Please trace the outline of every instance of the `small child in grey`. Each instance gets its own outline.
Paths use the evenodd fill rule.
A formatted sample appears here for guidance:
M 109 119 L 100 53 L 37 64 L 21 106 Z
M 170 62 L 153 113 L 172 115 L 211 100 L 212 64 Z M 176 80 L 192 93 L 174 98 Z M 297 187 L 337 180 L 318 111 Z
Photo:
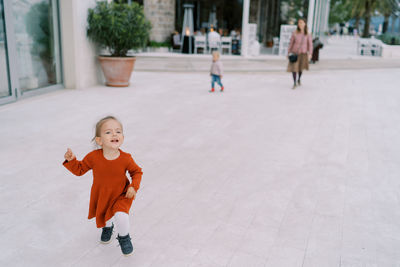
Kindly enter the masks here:
M 222 93 L 224 91 L 224 87 L 221 81 L 223 74 L 223 66 L 221 61 L 219 60 L 220 56 L 219 52 L 217 51 L 212 52 L 213 60 L 210 71 L 210 74 L 212 78 L 211 87 L 212 87 L 210 91 L 211 92 L 215 92 L 215 88 L 214 86 L 216 81 L 220 86 L 222 88 L 220 89 Z

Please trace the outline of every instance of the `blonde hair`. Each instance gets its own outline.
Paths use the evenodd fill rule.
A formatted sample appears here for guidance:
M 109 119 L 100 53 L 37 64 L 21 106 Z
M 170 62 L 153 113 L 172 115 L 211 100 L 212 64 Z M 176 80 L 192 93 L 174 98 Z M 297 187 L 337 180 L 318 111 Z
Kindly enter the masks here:
M 101 133 L 101 129 L 104 123 L 108 121 L 109 120 L 114 120 L 118 122 L 121 126 L 121 130 L 122 128 L 122 124 L 116 117 L 112 116 L 107 116 L 101 119 L 96 123 L 95 130 L 95 135 L 92 140 L 94 142 L 96 137 L 100 137 Z
M 213 51 L 212 56 L 218 58 L 219 59 L 220 58 L 220 54 L 219 51 Z

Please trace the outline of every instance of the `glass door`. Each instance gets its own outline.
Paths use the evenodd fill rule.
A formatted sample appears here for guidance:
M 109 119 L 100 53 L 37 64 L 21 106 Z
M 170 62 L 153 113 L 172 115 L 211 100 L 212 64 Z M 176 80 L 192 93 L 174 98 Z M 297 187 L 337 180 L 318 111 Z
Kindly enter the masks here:
M 13 0 L 11 8 L 12 9 L 16 56 L 19 89 L 22 95 L 37 89 L 49 87 L 61 84 L 61 67 L 58 20 L 58 9 L 56 0 Z
M 63 88 L 62 81 L 61 58 L 61 51 L 59 33 L 59 13 L 58 0 L 0 0 L 0 105 L 17 100 L 18 98 L 37 94 L 47 91 Z
M 0 0 L 0 104 L 13 101 L 15 100 L 15 96 L 12 89 L 11 85 L 10 76 L 8 57 L 7 40 L 6 32 L 5 15 L 4 9 L 3 0 Z

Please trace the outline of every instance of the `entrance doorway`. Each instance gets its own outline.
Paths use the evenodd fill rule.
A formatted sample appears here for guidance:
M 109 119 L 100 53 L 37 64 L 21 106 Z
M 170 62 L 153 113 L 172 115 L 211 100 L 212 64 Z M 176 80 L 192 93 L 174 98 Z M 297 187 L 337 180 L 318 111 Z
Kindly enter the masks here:
M 58 12 L 58 0 L 20 0 L 8 1 L 0 0 L 0 104 L 14 101 L 21 97 L 27 96 L 54 89 L 63 88 L 62 83 L 60 46 Z

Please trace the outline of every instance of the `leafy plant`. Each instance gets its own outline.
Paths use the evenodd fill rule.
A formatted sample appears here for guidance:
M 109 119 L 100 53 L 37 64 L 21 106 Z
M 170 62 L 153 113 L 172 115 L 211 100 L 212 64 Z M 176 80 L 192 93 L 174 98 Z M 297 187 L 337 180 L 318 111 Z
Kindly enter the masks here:
M 169 42 L 161 42 L 151 41 L 148 43 L 148 47 L 160 48 L 161 47 L 171 47 L 171 43 Z
M 144 17 L 143 7 L 135 2 L 129 4 L 101 1 L 97 3 L 96 8 L 89 9 L 88 18 L 87 36 L 93 41 L 103 47 L 108 49 L 112 56 L 119 57 L 123 57 L 127 56 L 127 52 L 132 49 L 137 49 L 145 46 L 148 40 L 151 26 L 150 22 Z

